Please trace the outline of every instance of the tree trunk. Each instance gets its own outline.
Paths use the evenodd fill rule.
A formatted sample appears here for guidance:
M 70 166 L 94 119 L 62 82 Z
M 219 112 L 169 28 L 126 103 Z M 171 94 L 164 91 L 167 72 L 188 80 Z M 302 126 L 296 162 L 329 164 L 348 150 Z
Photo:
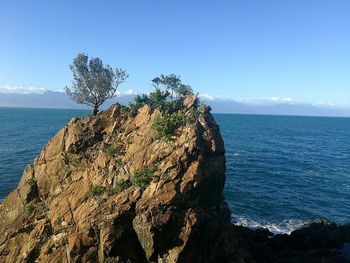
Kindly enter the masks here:
M 98 106 L 96 105 L 94 105 L 93 109 L 93 113 L 92 111 L 93 115 L 97 115 L 98 111 Z

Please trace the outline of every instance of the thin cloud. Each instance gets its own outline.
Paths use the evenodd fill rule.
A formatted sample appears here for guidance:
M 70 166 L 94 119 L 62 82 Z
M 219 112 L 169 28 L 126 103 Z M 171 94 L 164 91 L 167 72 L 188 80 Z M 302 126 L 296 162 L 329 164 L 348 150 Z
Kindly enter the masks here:
M 264 105 L 268 105 L 285 103 L 292 104 L 303 103 L 290 98 L 281 98 L 277 97 L 265 98 L 236 98 L 226 97 L 218 95 L 209 94 L 205 93 L 206 94 L 200 94 L 199 96 L 201 99 L 213 101 L 218 100 L 231 101 L 243 103 L 247 104 Z
M 4 85 L 5 86 L 0 86 L 0 93 L 5 94 L 42 94 L 48 91 L 55 92 L 65 93 L 65 91 L 63 90 L 55 90 L 57 91 L 51 90 L 46 89 L 48 88 L 40 87 L 35 87 L 31 86 L 27 87 L 22 86 L 18 86 Z M 130 89 L 126 91 L 117 91 L 116 95 L 119 96 L 136 95 L 138 94 L 131 89 Z
M 239 99 L 236 101 L 248 104 L 263 105 L 267 105 L 286 104 L 305 104 L 305 102 L 301 102 L 288 97 L 284 98 L 276 97 L 273 97 L 269 98 L 261 98 L 243 99 Z
M 295 100 L 295 99 L 288 97 L 282 97 L 258 98 L 236 98 L 226 97 L 218 95 L 204 93 L 199 95 L 200 98 L 207 101 L 223 101 L 227 102 L 231 101 L 233 102 L 237 102 L 248 105 L 267 106 L 282 104 L 297 105 L 311 105 L 316 107 L 329 108 L 349 109 L 349 106 L 345 105 L 337 105 L 332 103 L 326 102 L 311 102 Z
M 225 98 L 221 96 L 215 95 L 204 93 L 205 94 L 200 94 L 199 96 L 201 99 L 214 101 L 215 100 L 224 100 Z M 226 100 L 230 100 L 230 98 L 226 98 Z M 233 100 L 232 98 L 231 100 Z
M 121 92 L 117 91 L 116 94 L 118 96 L 125 96 L 132 95 L 136 95 L 138 94 L 131 89 L 129 89 L 129 90 Z
M 6 85 L 4 86 L 0 86 L 0 93 L 11 94 L 11 93 L 22 94 L 41 94 L 46 92 L 48 90 L 45 88 L 41 87 L 37 87 L 29 86 L 31 87 L 15 86 Z

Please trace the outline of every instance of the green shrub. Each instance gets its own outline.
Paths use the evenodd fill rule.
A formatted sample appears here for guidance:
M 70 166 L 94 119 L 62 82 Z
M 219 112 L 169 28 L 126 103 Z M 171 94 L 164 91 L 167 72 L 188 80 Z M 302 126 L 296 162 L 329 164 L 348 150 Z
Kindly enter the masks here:
M 120 167 L 121 166 L 125 164 L 122 160 L 123 159 L 116 159 L 115 162 L 116 165 Z
M 145 189 L 152 179 L 155 171 L 156 170 L 155 166 L 151 166 L 149 167 L 144 167 L 140 170 L 135 170 L 135 171 L 132 178 L 132 184 L 135 186 L 139 187 L 143 190 Z
M 193 90 L 189 85 L 181 84 L 177 87 L 176 91 L 180 97 L 182 96 L 193 95 Z
M 159 103 L 157 107 L 152 107 L 155 109 L 159 109 L 159 111 L 163 114 L 168 114 L 176 112 L 180 110 L 181 110 L 182 106 L 181 100 L 175 100 L 171 101 L 167 101 L 162 103 Z
M 198 113 L 202 113 L 203 114 L 207 111 L 208 107 L 204 101 L 200 100 L 198 100 L 197 109 Z
M 127 138 L 125 142 L 128 146 L 129 145 L 133 143 L 132 139 L 131 138 Z
M 174 141 L 173 135 L 174 136 L 175 134 L 176 129 L 177 129 L 182 126 L 193 121 L 193 120 L 192 116 L 186 115 L 185 113 L 179 112 L 175 112 L 173 113 L 163 114 L 156 117 L 155 121 L 152 126 L 152 128 L 158 132 L 158 138 L 162 139 L 168 142 Z
M 122 192 L 130 187 L 131 187 L 132 183 L 128 180 L 121 179 L 117 179 L 116 184 L 114 189 L 114 193 L 117 194 L 121 193 Z
M 111 157 L 113 157 L 117 152 L 117 146 L 116 148 L 115 144 L 113 144 L 109 145 L 106 149 L 106 153 Z
M 152 126 L 152 128 L 158 132 L 158 138 L 166 141 L 167 142 L 173 142 L 174 140 L 175 131 L 180 127 L 188 123 L 193 122 L 200 112 L 204 110 L 206 106 L 200 107 L 194 107 L 191 112 L 186 114 L 182 112 L 183 108 L 183 102 L 184 96 L 190 95 L 194 95 L 192 88 L 188 85 L 183 84 L 181 81 L 180 76 L 173 74 L 167 75 L 162 74 L 154 79 L 153 78 L 152 83 L 155 88 L 149 95 L 145 94 L 135 96 L 134 102 L 129 104 L 129 111 L 132 116 L 136 115 L 139 108 L 145 105 L 149 105 L 153 109 L 158 109 L 161 113 L 161 115 L 157 116 Z
M 128 111 L 131 116 L 136 116 L 140 107 L 147 105 L 152 106 L 152 109 L 159 109 L 163 113 L 173 113 L 181 109 L 184 96 L 193 95 L 193 91 L 191 87 L 182 83 L 180 76 L 173 74 L 166 75 L 162 74 L 152 80 L 152 85 L 156 88 L 149 95 L 145 94 L 135 96 L 133 103 L 129 103 L 129 107 L 123 111 Z
M 164 111 L 166 110 L 168 102 L 167 103 L 167 98 L 168 98 L 170 94 L 169 91 L 166 90 L 164 91 L 156 87 L 154 91 L 150 93 L 149 98 L 149 103 L 153 109 L 158 109 L 163 112 Z
M 26 216 L 29 216 L 35 209 L 35 207 L 33 203 L 28 203 L 26 204 L 25 204 L 24 208 L 24 212 Z
M 90 186 L 90 187 L 88 191 L 88 196 L 91 197 L 98 196 L 102 194 L 106 191 L 105 187 L 104 187 L 97 185 L 94 185 Z
M 147 94 L 137 95 L 134 100 L 134 103 L 129 103 L 129 112 L 131 116 L 135 116 L 137 113 L 139 108 L 140 108 L 145 105 L 149 105 L 150 106 L 154 109 L 158 109 L 162 112 L 172 112 L 178 110 L 180 105 L 180 101 L 179 100 L 169 101 L 170 92 L 167 90 L 162 90 L 158 88 L 155 88 L 154 92 L 153 90 L 148 96 Z
M 75 167 L 79 166 L 80 162 L 80 160 L 78 156 L 76 155 L 72 155 L 71 157 L 70 164 L 74 167 Z
M 130 108 L 125 106 L 122 106 L 121 111 L 122 114 L 129 114 L 130 110 Z
M 55 221 L 54 224 L 57 225 L 61 225 L 63 221 L 62 217 L 60 216 L 58 216 Z
M 143 94 L 141 95 L 137 95 L 134 99 L 134 103 L 129 103 L 129 112 L 131 116 L 136 116 L 137 113 L 139 108 L 141 108 L 143 105 L 150 104 L 150 100 L 147 94 Z
M 129 110 L 128 112 L 130 116 L 135 117 L 137 115 L 138 111 L 138 110 L 140 107 L 141 106 L 134 104 L 136 103 L 129 103 Z
M 36 182 L 34 178 L 29 178 L 31 179 L 28 179 L 26 183 L 31 186 L 33 186 L 37 183 Z
M 157 77 L 152 80 L 153 84 L 153 86 L 157 88 L 161 87 L 165 88 L 168 92 L 171 91 L 171 100 L 174 100 L 174 94 L 176 98 L 180 98 L 187 95 L 193 94 L 193 92 L 192 88 L 188 85 L 183 84 L 181 80 L 179 75 L 171 74 L 167 75 L 161 74 L 161 75 Z

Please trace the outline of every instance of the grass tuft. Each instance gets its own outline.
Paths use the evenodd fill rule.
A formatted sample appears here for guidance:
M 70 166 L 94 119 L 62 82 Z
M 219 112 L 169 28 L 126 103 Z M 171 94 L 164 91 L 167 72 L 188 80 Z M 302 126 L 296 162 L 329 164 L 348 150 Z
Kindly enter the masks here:
M 25 204 L 24 208 L 24 212 L 26 216 L 29 216 L 35 209 L 35 207 L 33 203 L 28 203 L 26 204 Z
M 102 195 L 106 190 L 106 188 L 98 185 L 94 185 L 90 186 L 90 187 L 88 191 L 88 196 L 91 197 Z
M 144 167 L 140 170 L 135 170 L 135 171 L 132 178 L 132 184 L 137 187 L 139 187 L 143 190 L 146 188 L 152 179 L 156 170 L 155 166 L 153 165 L 149 167 Z
M 131 187 L 132 185 L 132 183 L 128 180 L 121 179 L 117 179 L 116 184 L 114 189 L 114 193 L 117 194 L 118 194 Z

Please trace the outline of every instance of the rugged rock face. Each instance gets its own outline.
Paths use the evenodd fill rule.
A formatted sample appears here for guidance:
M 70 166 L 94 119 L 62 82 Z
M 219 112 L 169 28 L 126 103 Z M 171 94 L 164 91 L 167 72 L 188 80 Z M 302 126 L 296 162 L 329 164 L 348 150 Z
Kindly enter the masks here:
M 136 117 L 129 117 L 119 104 L 95 116 L 88 116 L 80 119 L 74 118 L 53 137 L 32 164 L 27 166 L 17 189 L 8 196 L 0 207 L 0 262 L 213 262 L 215 255 L 215 242 L 222 233 L 222 228 L 230 222 L 230 212 L 224 200 L 223 193 L 225 178 L 225 168 L 224 145 L 217 125 L 209 112 L 200 113 L 195 121 L 178 129 L 176 140 L 171 144 L 156 139 L 156 132 L 150 127 L 159 112 L 146 105 L 140 109 Z M 144 189 L 130 183 L 136 173 L 148 168 L 152 167 L 153 178 Z M 187 97 L 184 101 L 184 111 L 188 113 L 196 107 L 196 97 Z M 121 187 L 120 182 L 128 182 L 126 187 Z

